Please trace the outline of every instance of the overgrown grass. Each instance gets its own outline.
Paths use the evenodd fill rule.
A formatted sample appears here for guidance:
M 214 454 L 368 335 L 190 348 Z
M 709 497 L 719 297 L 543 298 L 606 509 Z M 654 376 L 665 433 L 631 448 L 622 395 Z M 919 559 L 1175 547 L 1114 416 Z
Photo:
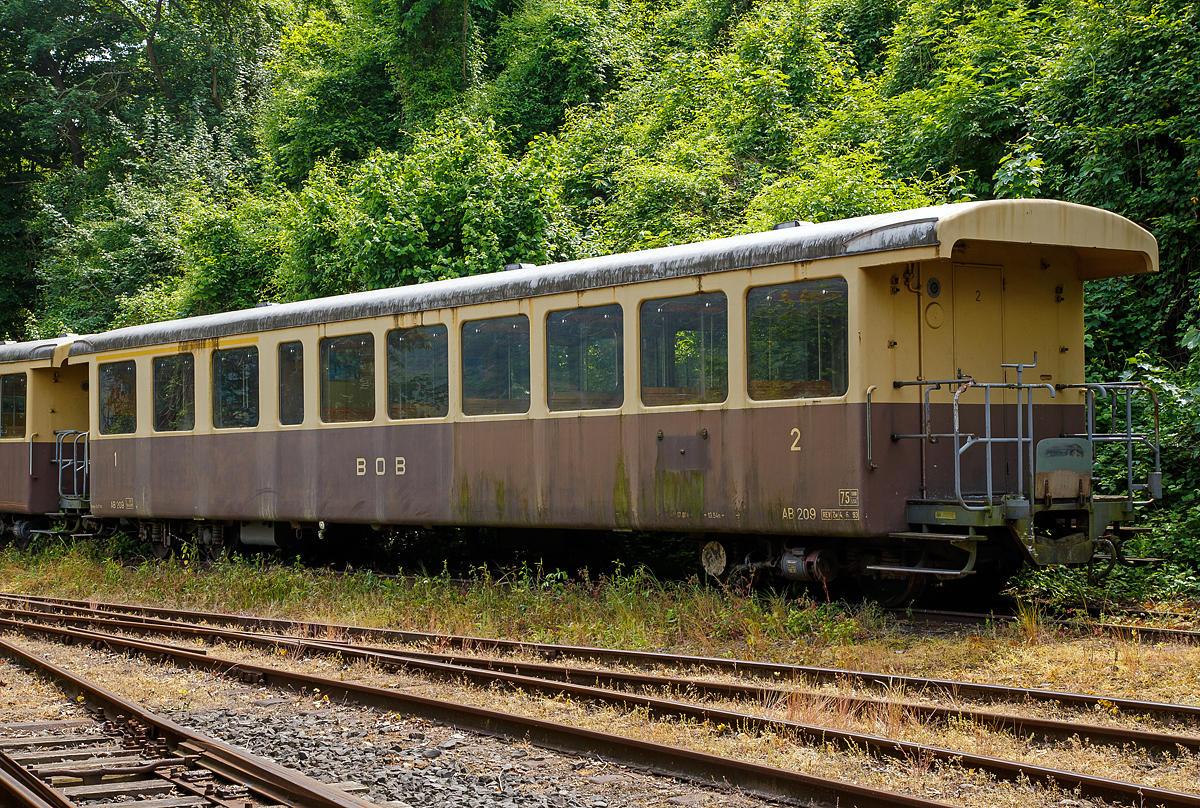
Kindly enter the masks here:
M 467 581 L 443 576 L 384 577 L 368 571 L 340 574 L 294 565 L 238 558 L 199 568 L 191 558 L 126 564 L 97 549 L 83 545 L 68 545 L 21 553 L 10 547 L 0 554 L 0 590 L 70 598 L 117 601 L 432 632 L 641 649 L 687 649 L 697 653 L 779 658 L 791 657 L 799 647 L 842 645 L 880 629 L 882 614 L 874 607 L 813 602 L 808 596 L 776 592 L 734 593 L 692 581 L 659 581 L 643 568 L 592 579 L 584 572 L 579 578 L 522 567 L 498 577 L 481 568 Z

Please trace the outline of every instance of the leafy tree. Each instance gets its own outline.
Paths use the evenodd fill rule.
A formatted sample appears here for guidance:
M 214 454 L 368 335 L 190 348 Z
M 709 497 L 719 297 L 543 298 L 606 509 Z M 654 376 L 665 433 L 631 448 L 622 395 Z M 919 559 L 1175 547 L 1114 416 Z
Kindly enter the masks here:
M 632 28 L 629 10 L 607 0 L 588 0 L 552 3 L 547 0 L 535 0 L 526 4 L 511 18 L 502 23 L 492 49 L 499 67 L 495 79 L 491 82 L 485 107 L 501 127 L 512 128 L 516 147 L 523 148 L 537 135 L 557 131 L 564 121 L 567 110 L 581 105 L 597 103 L 618 85 L 621 75 L 629 72 L 636 57 L 636 35 Z
M 436 128 L 415 138 L 411 152 L 405 155 L 377 150 L 344 176 L 331 167 L 318 166 L 296 198 L 287 251 L 276 285 L 282 297 L 309 297 L 401 285 L 502 269 L 507 262 L 542 262 L 571 255 L 572 238 L 558 198 L 556 148 L 550 140 L 538 141 L 522 160 L 510 159 L 501 148 L 494 125 L 460 117 L 444 117 Z
M 280 41 L 278 55 L 270 64 L 275 86 L 259 120 L 261 137 L 276 178 L 294 187 L 300 184 L 319 160 L 334 158 L 350 163 L 363 159 L 376 148 L 394 150 L 404 143 L 404 107 L 399 94 L 395 91 L 386 52 L 372 34 L 374 21 L 369 15 L 352 15 L 343 20 L 319 10 L 291 29 Z
M 1110 0 L 1079 0 L 1062 22 L 1063 45 L 1033 97 L 1034 124 L 1030 134 L 1048 161 L 1046 194 L 1117 211 L 1150 228 L 1159 241 L 1162 269 L 1159 274 L 1089 284 L 1088 305 L 1092 355 L 1112 371 L 1122 368 L 1124 358 L 1146 349 L 1176 364 L 1186 362 L 1180 339 L 1200 322 L 1200 199 L 1200 41 L 1200 8 L 1190 2 L 1145 0 L 1117 3 Z

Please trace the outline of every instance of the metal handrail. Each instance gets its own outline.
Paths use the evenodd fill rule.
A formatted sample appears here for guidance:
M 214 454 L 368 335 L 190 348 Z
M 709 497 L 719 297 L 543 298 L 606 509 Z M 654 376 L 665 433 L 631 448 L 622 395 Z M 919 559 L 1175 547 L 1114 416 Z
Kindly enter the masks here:
M 1161 493 L 1156 494 L 1155 483 L 1161 486 L 1160 425 L 1159 404 L 1155 390 L 1143 382 L 1102 382 L 1056 385 L 1057 389 L 1081 389 L 1085 391 L 1087 405 L 1086 412 L 1086 434 L 1062 434 L 1063 437 L 1086 438 L 1094 443 L 1124 443 L 1126 448 L 1126 502 L 1131 510 L 1134 505 L 1150 505 Z M 1145 433 L 1133 431 L 1133 416 L 1132 401 L 1134 393 L 1145 393 L 1150 396 L 1153 406 L 1153 440 Z M 1142 444 L 1152 452 L 1154 459 L 1154 471 L 1146 483 L 1134 483 L 1133 469 L 1135 444 Z M 1110 431 L 1102 433 L 1096 430 L 1096 395 L 1110 401 Z M 1119 407 L 1118 397 L 1124 393 L 1124 431 L 1116 431 Z M 1150 492 L 1150 500 L 1134 500 L 1134 492 L 1140 490 Z
M 956 384 L 973 378 L 961 376 L 955 379 L 903 381 L 893 381 L 892 385 L 894 389 L 898 389 L 909 386 L 915 386 L 924 387 L 923 405 L 921 413 L 921 434 L 892 434 L 890 439 L 894 442 L 905 439 L 920 439 L 921 497 L 927 495 L 926 454 L 926 443 L 938 443 L 941 437 L 951 437 L 953 433 L 932 433 L 931 403 L 930 398 L 932 392 L 941 389 L 942 384 Z
M 58 488 L 60 500 L 70 499 L 87 499 L 89 491 L 90 446 L 87 431 L 71 430 L 55 431 L 56 441 L 56 449 L 55 462 L 58 467 Z M 64 483 L 64 472 L 70 468 L 71 493 L 67 493 Z M 71 440 L 72 451 L 69 460 L 65 454 L 65 446 L 67 439 Z M 81 460 L 79 448 L 82 440 L 83 455 Z
M 1029 469 L 1032 476 L 1034 469 L 1034 454 L 1035 450 L 1034 429 L 1033 392 L 1035 388 L 1046 388 L 1055 397 L 1054 385 L 1048 384 L 998 383 L 978 383 L 971 380 L 960 385 L 953 397 L 955 494 L 960 506 L 969 511 L 984 511 L 991 507 L 993 487 L 992 444 L 997 443 L 1017 443 L 1017 497 L 1024 497 L 1024 470 L 1022 444 L 1029 442 Z M 976 506 L 967 504 L 962 492 L 961 475 L 961 459 L 964 451 L 977 444 L 984 444 L 986 456 L 986 504 Z M 993 389 L 1017 389 L 1017 407 L 1016 437 L 994 437 L 991 433 L 991 390 Z M 984 437 L 978 437 L 973 433 L 960 433 L 960 422 L 959 398 L 963 392 L 972 387 L 984 389 L 984 402 L 985 422 Z M 1024 436 L 1021 412 L 1021 390 L 1026 390 L 1028 413 L 1028 436 Z M 1029 500 L 1033 499 L 1034 485 L 1031 476 Z M 1034 365 L 1018 366 L 1018 380 L 1022 370 Z M 960 441 L 964 436 L 967 441 L 960 446 Z

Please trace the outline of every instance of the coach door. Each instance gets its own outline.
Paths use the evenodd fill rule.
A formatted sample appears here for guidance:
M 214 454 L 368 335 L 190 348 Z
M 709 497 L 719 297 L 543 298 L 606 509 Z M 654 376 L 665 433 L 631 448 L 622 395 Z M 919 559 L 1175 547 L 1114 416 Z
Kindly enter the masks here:
M 53 404 L 45 415 L 45 434 L 37 437 L 47 443 L 53 443 L 54 452 L 50 459 L 53 484 L 57 489 L 58 503 L 61 508 L 83 510 L 87 508 L 88 472 L 88 364 L 83 363 L 49 368 L 37 368 L 33 370 L 36 390 Z
M 981 382 L 1004 382 L 1002 366 L 1003 360 L 1002 305 L 1003 280 L 1002 267 L 994 265 L 957 263 L 952 265 L 953 278 L 954 342 L 955 371 Z M 973 391 L 971 401 L 982 404 L 982 394 Z
M 999 265 L 956 263 L 923 266 L 920 303 L 921 355 L 921 375 L 926 381 L 951 380 L 930 395 L 933 433 L 947 434 L 953 431 L 952 403 L 956 386 L 952 381 L 961 378 L 972 378 L 979 382 L 1000 382 L 1004 381 L 1002 315 L 1003 274 Z M 926 448 L 926 474 L 930 495 L 945 496 L 953 491 L 954 462 L 952 441 L 942 439 Z M 979 390 L 966 390 L 959 398 L 961 409 L 960 432 L 982 434 L 984 393 Z M 981 491 L 986 481 L 983 450 L 971 449 L 962 458 L 964 491 Z M 993 417 L 1002 418 L 1005 390 L 992 390 Z M 997 451 L 993 464 L 994 479 L 1003 479 L 1003 451 Z M 1001 427 L 1003 421 L 995 420 L 992 428 Z

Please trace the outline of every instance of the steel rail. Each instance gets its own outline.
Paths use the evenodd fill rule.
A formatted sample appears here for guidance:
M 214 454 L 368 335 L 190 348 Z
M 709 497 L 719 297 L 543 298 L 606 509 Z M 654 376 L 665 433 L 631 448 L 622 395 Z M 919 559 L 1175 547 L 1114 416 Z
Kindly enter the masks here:
M 1123 639 L 1157 639 L 1188 644 L 1200 642 L 1200 631 L 1131 624 L 1084 621 L 1051 617 L 1047 619 L 1054 625 L 1084 630 L 1089 629 L 1099 629 Z M 1016 616 L 923 609 L 897 609 L 887 610 L 899 616 L 903 616 L 911 620 L 919 619 L 929 622 L 976 623 L 1001 622 L 1008 623 L 1018 620 Z
M 947 804 L 696 751 L 448 701 L 361 684 L 232 661 L 179 649 L 168 651 L 166 647 L 115 636 L 56 627 L 0 620 L 7 628 L 56 637 L 73 636 L 76 641 L 95 641 L 114 648 L 160 658 L 169 657 L 177 664 L 212 671 L 244 682 L 248 680 L 300 694 L 311 691 L 392 711 L 405 712 L 490 735 L 520 739 L 567 754 L 599 757 L 635 768 L 719 787 L 730 787 L 773 800 L 803 804 L 816 800 L 831 806 L 858 806 L 862 808 L 950 808 Z M 0 640 L 0 653 L 15 652 L 35 666 L 40 663 L 67 676 L 66 672 Z M 190 735 L 197 735 L 172 724 L 173 728 Z M 185 750 L 194 744 L 180 744 Z
M 35 776 L 10 757 L 7 753 L 0 751 L 0 804 L 33 808 L 79 808 L 74 803 Z
M 0 653 L 29 670 L 56 681 L 65 694 L 72 698 L 83 697 L 111 715 L 132 717 L 172 744 L 196 752 L 202 766 L 243 784 L 275 801 L 318 808 L 370 808 L 371 804 L 344 792 L 273 763 L 239 752 L 229 745 L 188 729 L 104 689 L 84 678 L 0 639 Z M 167 652 L 159 645 L 146 645 L 146 652 L 162 654 Z
M 739 682 L 720 682 L 526 662 L 468 657 L 301 639 L 193 625 L 156 625 L 104 617 L 56 615 L 0 607 L 0 612 L 26 620 L 53 621 L 146 635 L 164 634 L 210 641 L 220 640 L 250 644 L 273 649 L 286 649 L 293 653 L 356 658 L 394 669 L 419 669 L 445 679 L 475 678 L 486 683 L 496 678 L 462 669 L 467 668 L 536 677 L 546 681 L 642 688 L 659 688 L 701 695 L 779 703 L 793 699 L 828 700 L 854 707 L 857 713 L 871 708 L 888 709 L 898 706 L 911 713 L 941 720 L 952 718 L 968 719 L 996 731 L 1009 730 L 1022 736 L 1030 734 L 1051 736 L 1065 740 L 1078 735 L 1092 741 L 1174 751 L 1178 746 L 1200 752 L 1200 737 L 1152 731 L 989 712 L 960 707 L 948 707 L 837 694 L 812 693 Z M 529 690 L 528 684 L 519 684 L 521 689 Z M 549 689 L 541 685 L 535 689 L 541 691 Z
M 969 696 L 992 702 L 1036 701 L 1092 709 L 1116 709 L 1127 714 L 1200 718 L 1200 705 L 1181 705 L 1101 695 L 853 670 L 641 651 L 569 646 L 339 625 L 105 603 L 88 606 L 88 602 L 0 593 L 0 600 L 18 601 L 29 607 L 40 605 L 52 609 L 69 609 L 88 614 L 107 614 L 152 625 L 191 626 L 204 622 L 237 626 L 247 632 L 269 629 L 281 633 L 293 631 L 303 638 L 336 637 L 368 639 L 414 645 L 422 644 L 488 652 L 529 653 L 551 660 L 565 658 L 624 664 L 703 669 L 734 674 L 751 674 L 774 680 L 803 680 L 818 684 L 838 684 L 851 682 L 885 691 L 919 692 L 929 690 L 943 692 L 954 698 Z M 148 612 L 150 616 L 123 612 L 119 609 Z
M 649 713 L 663 716 L 689 718 L 711 724 L 772 730 L 784 736 L 801 736 L 816 744 L 834 743 L 848 749 L 906 760 L 939 760 L 966 768 L 983 770 L 1003 779 L 1017 781 L 1025 780 L 1075 791 L 1083 796 L 1126 802 L 1134 805 L 1151 804 L 1171 808 L 1200 808 L 1200 796 L 980 755 L 904 741 L 810 725 L 792 721 L 726 711 L 650 697 L 476 669 L 441 666 L 468 679 L 487 675 L 486 683 L 503 682 L 556 694 L 565 693 L 593 701 L 645 709 Z M 264 683 L 282 687 L 316 687 L 326 693 L 342 691 L 344 697 L 360 700 L 359 692 L 378 699 L 380 692 L 390 698 L 389 709 L 418 697 L 364 685 L 283 671 L 272 667 L 231 661 L 179 649 L 164 652 L 162 645 L 144 646 L 138 641 L 111 634 L 0 619 L 0 625 L 22 632 L 45 633 L 60 639 L 69 636 L 153 655 L 169 656 L 176 662 L 244 678 L 247 672 Z M 438 702 L 441 710 L 464 709 L 462 705 Z M 507 721 L 516 717 L 506 714 Z

